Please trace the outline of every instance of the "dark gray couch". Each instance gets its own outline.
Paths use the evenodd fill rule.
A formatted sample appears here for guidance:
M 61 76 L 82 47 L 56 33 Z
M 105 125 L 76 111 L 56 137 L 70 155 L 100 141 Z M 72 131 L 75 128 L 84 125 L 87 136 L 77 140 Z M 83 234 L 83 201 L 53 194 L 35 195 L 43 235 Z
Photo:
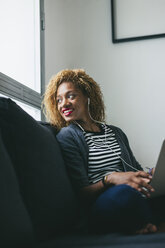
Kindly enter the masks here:
M 0 193 L 1 197 L 0 210 L 0 225 L 1 229 L 0 236 L 0 247 L 10 247 L 49 248 L 72 247 L 82 247 L 86 248 L 91 247 L 97 248 L 104 247 L 155 247 L 165 247 L 165 233 L 160 233 L 145 235 L 126 235 L 118 233 L 104 234 L 96 234 L 89 232 L 86 220 L 80 222 L 80 205 L 72 188 L 62 156 L 59 146 L 56 140 L 56 129 L 46 123 L 39 123 L 32 118 L 10 99 L 0 98 Z

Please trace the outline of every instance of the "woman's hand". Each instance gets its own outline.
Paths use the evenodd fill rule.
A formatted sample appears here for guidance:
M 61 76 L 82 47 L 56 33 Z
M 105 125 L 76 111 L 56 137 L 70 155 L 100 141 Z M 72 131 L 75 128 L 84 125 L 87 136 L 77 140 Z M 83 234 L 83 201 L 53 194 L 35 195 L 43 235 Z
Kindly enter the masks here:
M 122 184 L 126 184 L 134 188 L 138 191 L 145 195 L 145 196 L 150 197 L 150 192 L 154 192 L 154 190 L 150 184 L 149 185 L 150 180 L 151 182 L 152 176 L 147 173 L 143 171 L 138 171 L 136 172 L 114 172 L 108 175 L 107 178 L 107 182 L 109 182 L 111 184 L 117 185 Z

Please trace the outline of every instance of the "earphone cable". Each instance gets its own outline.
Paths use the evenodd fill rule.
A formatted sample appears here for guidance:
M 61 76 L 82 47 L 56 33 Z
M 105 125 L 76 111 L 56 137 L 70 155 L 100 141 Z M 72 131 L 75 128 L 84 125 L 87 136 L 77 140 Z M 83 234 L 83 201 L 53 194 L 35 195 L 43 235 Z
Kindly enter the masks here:
M 124 159 L 115 152 L 109 145 L 106 138 L 107 131 L 107 127 L 105 123 L 103 122 L 98 121 L 93 119 L 90 113 L 89 107 L 90 101 L 88 97 L 88 112 L 89 116 L 93 121 L 102 125 L 105 127 L 105 140 L 104 144 L 106 147 L 107 145 L 109 149 L 120 159 L 124 162 L 127 166 L 136 171 L 140 171 L 139 170 L 135 168 L 124 160 Z M 76 121 L 74 121 L 79 127 L 83 132 L 84 133 L 86 133 L 82 126 Z M 98 147 L 98 144 L 101 148 L 101 145 L 93 140 L 91 136 L 90 138 L 92 139 L 93 143 L 97 145 Z

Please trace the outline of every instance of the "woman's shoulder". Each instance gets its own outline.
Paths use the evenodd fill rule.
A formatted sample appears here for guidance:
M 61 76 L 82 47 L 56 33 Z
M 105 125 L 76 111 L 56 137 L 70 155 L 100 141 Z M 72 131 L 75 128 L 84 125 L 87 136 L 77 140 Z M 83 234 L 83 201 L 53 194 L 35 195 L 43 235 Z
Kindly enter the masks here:
M 123 133 L 122 129 L 116 126 L 110 124 L 110 125 L 107 124 L 108 127 L 114 131 L 122 132 Z
M 69 132 L 74 132 L 80 129 L 74 124 L 71 124 L 67 126 L 60 129 L 59 133 L 65 133 L 65 134 Z
M 78 149 L 83 150 L 85 146 L 85 152 L 87 149 L 85 139 L 83 133 L 80 129 L 80 128 L 73 124 L 68 125 L 70 126 L 64 127 L 62 128 L 56 136 L 58 141 L 61 145 L 63 147 L 72 147 L 72 149 L 75 149 L 80 148 Z
M 78 133 L 82 131 L 75 125 L 73 124 L 69 124 L 71 125 L 61 128 L 57 135 L 57 138 L 63 137 L 67 138 L 73 136 L 74 136 Z
M 124 131 L 120 128 L 116 126 L 112 125 L 107 125 L 113 132 L 119 136 L 124 138 L 127 139 L 127 136 Z

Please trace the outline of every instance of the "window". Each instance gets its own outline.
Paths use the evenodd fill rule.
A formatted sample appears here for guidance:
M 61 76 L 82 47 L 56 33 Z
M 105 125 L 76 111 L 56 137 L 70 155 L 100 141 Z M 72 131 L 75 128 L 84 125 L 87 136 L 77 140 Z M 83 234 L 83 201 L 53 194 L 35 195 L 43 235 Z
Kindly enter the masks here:
M 43 43 L 44 37 L 44 0 L 1 0 L 0 31 L 1 29 L 0 62 L 0 66 L 1 70 L 0 75 L 0 93 L 6 96 L 8 96 L 18 101 L 19 105 L 32 115 L 37 117 L 39 116 L 33 113 L 40 113 L 41 105 L 41 98 L 44 88 L 43 86 L 44 82 L 44 67 L 43 63 L 44 61 L 43 57 L 44 49 Z
M 31 107 L 31 106 L 21 102 L 12 98 L 10 98 L 14 101 L 25 111 L 35 119 L 38 121 L 42 120 L 41 119 L 41 110 L 37 109 L 38 108 Z M 1 94 L 0 93 L 0 97 L 6 97 L 5 95 Z

